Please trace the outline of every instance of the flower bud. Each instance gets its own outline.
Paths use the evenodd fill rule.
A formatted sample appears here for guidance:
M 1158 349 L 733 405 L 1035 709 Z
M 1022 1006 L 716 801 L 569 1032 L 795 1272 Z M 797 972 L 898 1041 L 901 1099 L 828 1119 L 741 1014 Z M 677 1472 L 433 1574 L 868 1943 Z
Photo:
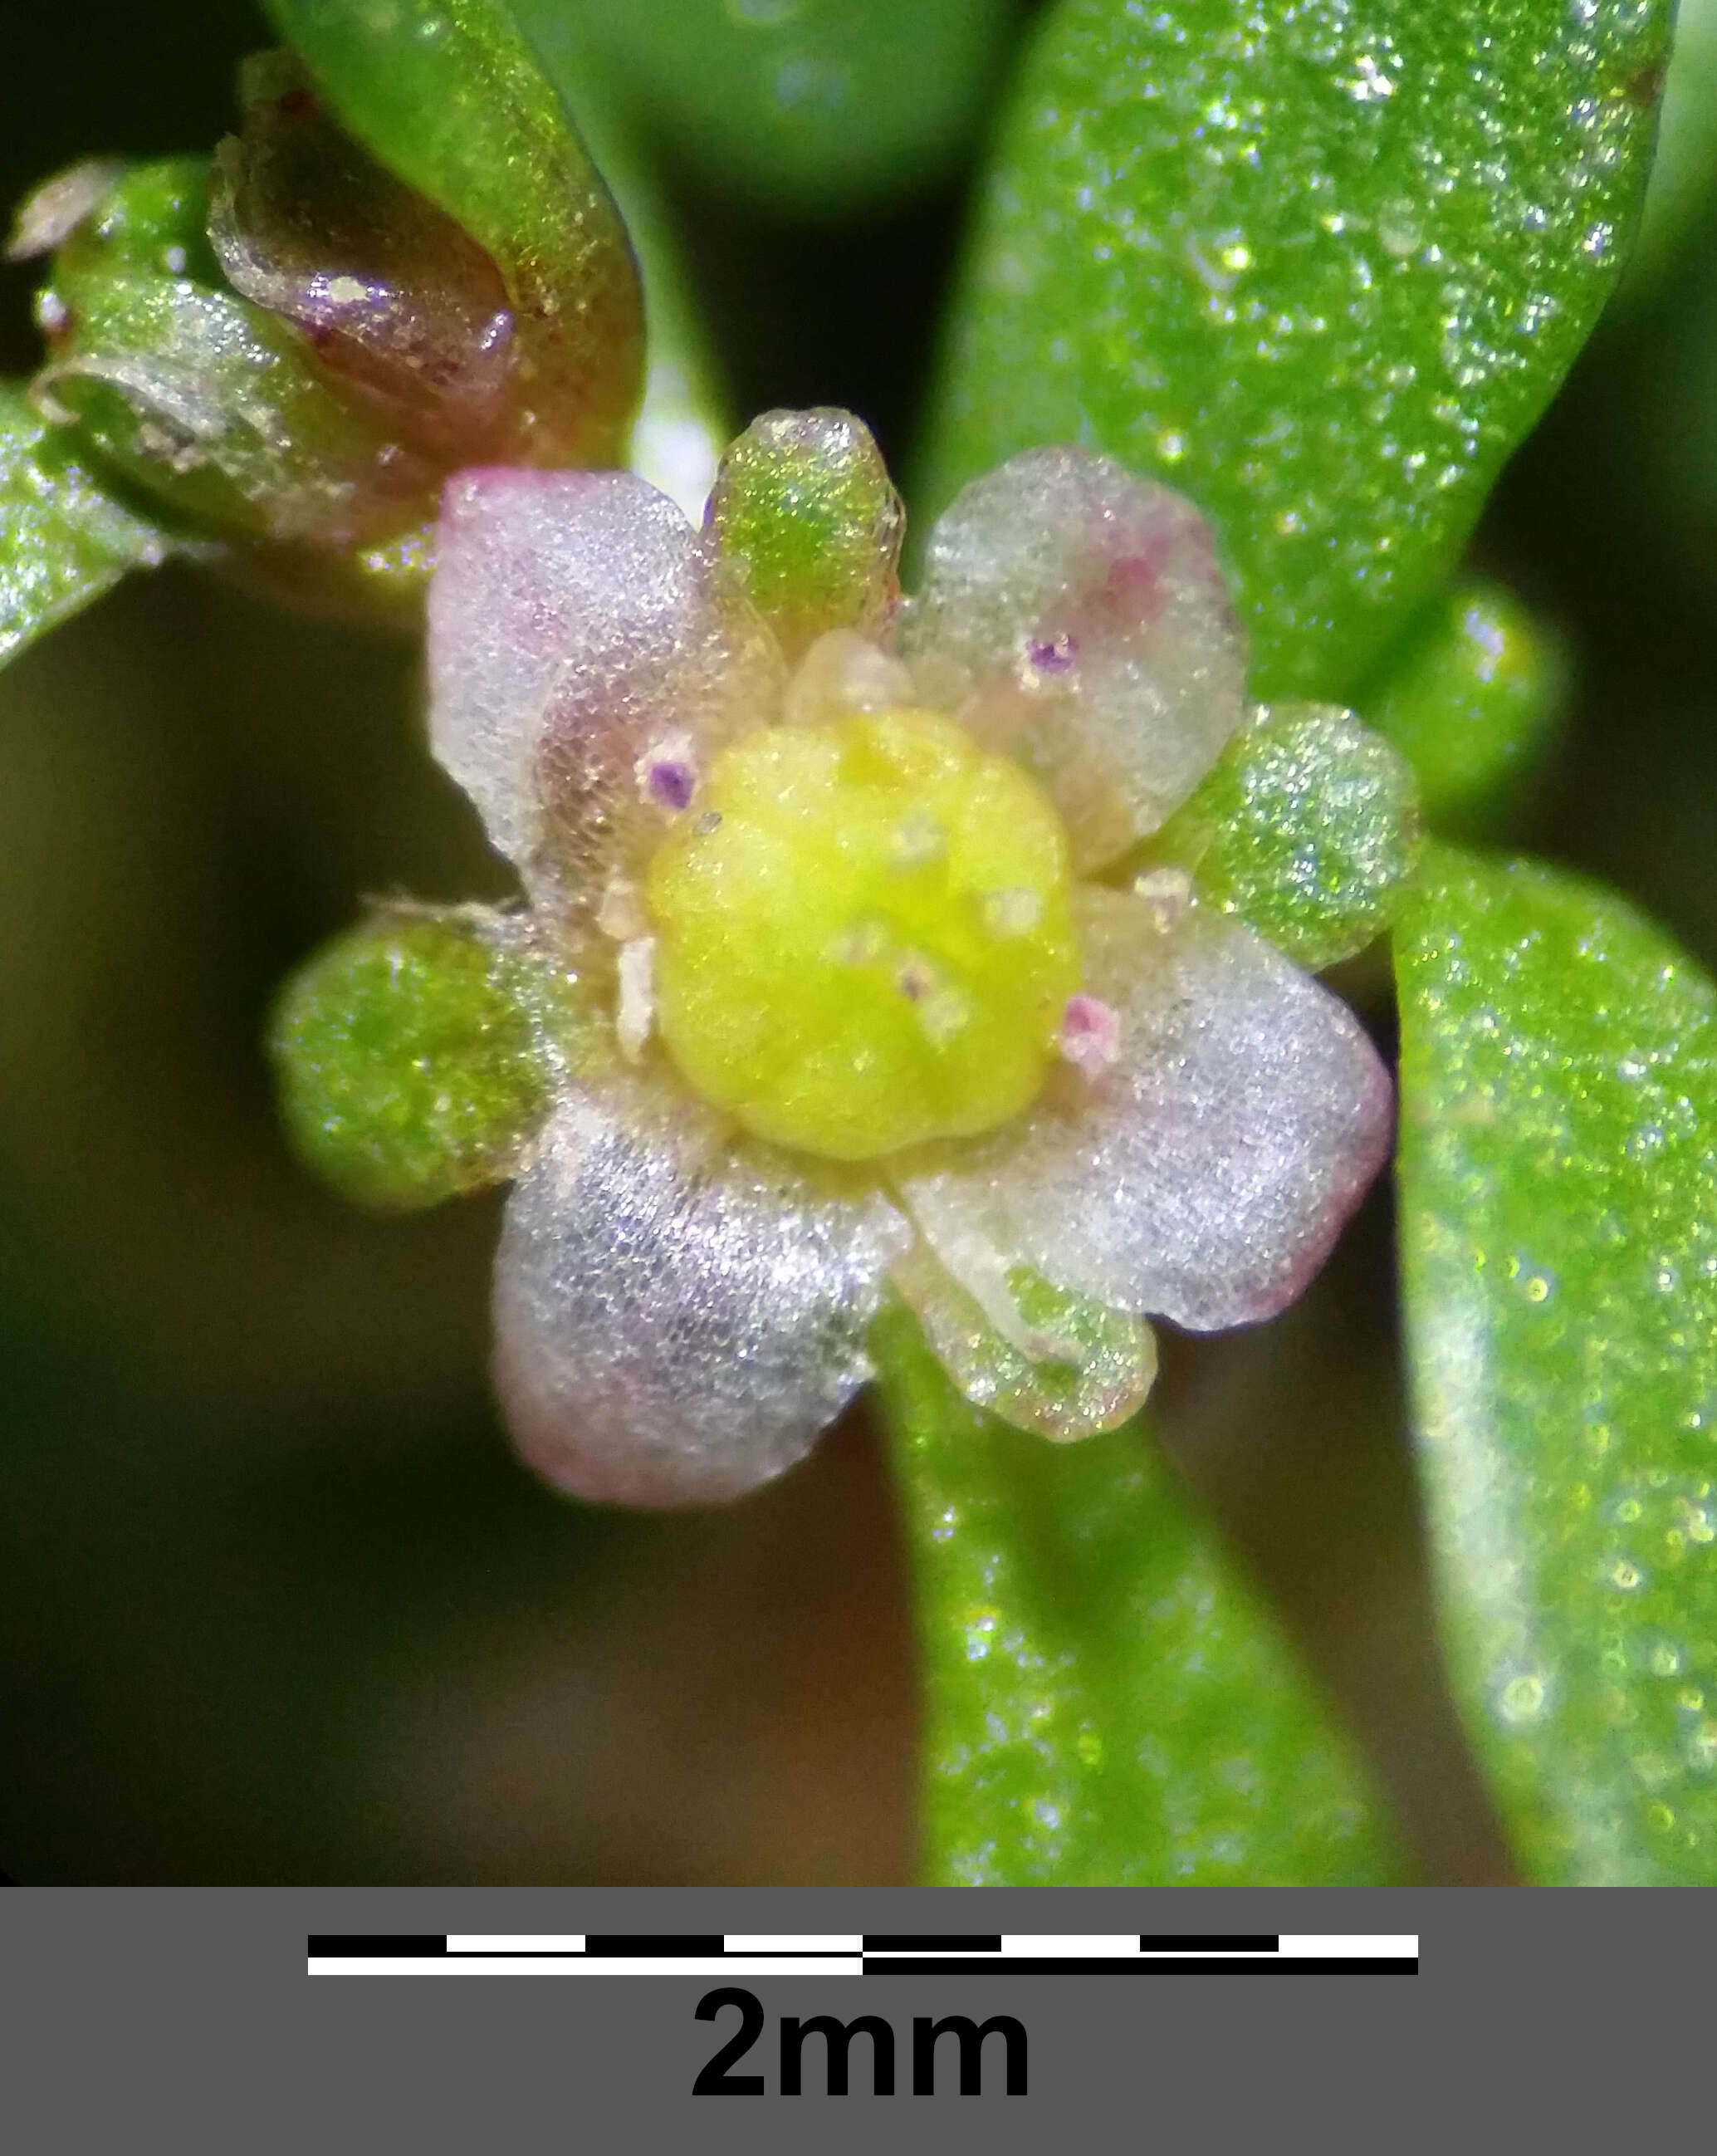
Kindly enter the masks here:
M 55 254 L 37 311 L 49 354 L 31 393 L 38 408 L 115 488 L 144 507 L 171 541 L 209 544 L 236 572 L 302 601 L 410 616 L 428 578 L 439 493 L 450 473 L 474 465 L 610 465 L 621 457 L 641 381 L 642 324 L 637 271 L 620 218 L 551 88 L 502 12 L 479 7 L 430 49 L 408 21 L 358 26 L 393 40 L 356 69 L 331 66 L 309 24 L 313 77 L 292 54 L 262 54 L 242 71 L 244 122 L 213 160 L 76 167 L 40 188 L 20 212 L 13 253 Z M 365 101 L 382 59 L 412 94 L 379 116 Z
M 111 185 L 61 245 L 37 308 L 49 352 L 33 393 L 48 418 L 75 427 L 97 454 L 189 536 L 342 552 L 375 545 L 423 523 L 431 512 L 438 475 L 428 459 L 392 440 L 377 420 L 337 393 L 295 328 L 227 289 L 207 239 L 208 172 L 199 160 L 135 167 Z
M 520 449 L 515 323 L 498 266 L 446 213 L 395 177 L 340 128 L 284 55 L 268 54 L 247 69 L 243 85 L 252 92 L 240 135 L 223 141 L 217 153 L 208 237 L 227 280 L 238 294 L 296 326 L 328 373 L 394 438 L 445 466 L 514 460 Z

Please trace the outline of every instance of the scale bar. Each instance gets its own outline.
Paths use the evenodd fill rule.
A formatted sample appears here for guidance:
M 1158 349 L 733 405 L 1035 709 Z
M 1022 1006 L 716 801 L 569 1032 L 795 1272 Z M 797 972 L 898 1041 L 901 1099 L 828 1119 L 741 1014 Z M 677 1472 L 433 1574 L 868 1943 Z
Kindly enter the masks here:
M 309 1974 L 459 1974 L 729 1977 L 780 1975 L 1017 1976 L 1417 1974 L 1417 1935 L 1117 1934 L 1114 1935 L 968 1934 L 766 1935 L 648 1933 L 564 1935 L 312 1935 L 308 1941 Z

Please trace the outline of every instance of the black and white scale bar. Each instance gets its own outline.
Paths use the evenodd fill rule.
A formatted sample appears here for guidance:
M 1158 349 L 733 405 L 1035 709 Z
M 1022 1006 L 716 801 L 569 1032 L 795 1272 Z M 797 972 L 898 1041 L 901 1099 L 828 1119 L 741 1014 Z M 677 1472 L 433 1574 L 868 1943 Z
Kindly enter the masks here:
M 1417 1974 L 1417 1936 L 1210 1934 L 1056 1936 L 1026 1934 L 728 1935 L 664 1933 L 560 1935 L 315 1935 L 308 1939 L 310 1974 L 679 1975 L 701 1978 L 779 1975 L 1034 1976 Z

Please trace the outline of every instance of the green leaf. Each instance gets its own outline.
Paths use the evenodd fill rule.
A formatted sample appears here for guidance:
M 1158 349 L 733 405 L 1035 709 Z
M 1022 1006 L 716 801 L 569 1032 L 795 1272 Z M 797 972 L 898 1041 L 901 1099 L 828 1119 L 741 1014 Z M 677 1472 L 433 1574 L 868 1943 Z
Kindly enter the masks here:
M 1300 965 L 1319 970 L 1365 947 L 1392 922 L 1403 903 L 1422 844 L 1417 791 L 1411 767 L 1390 744 L 1337 706 L 1258 706 L 1192 797 L 1147 844 L 1140 866 L 1173 865 L 1190 872 L 1200 901 L 1243 919 Z
M 1524 1866 L 1540 1883 L 1717 1883 L 1717 990 L 1664 934 L 1617 898 L 1567 875 L 1438 850 L 1397 937 L 1402 1026 L 1401 1195 L 1407 1331 L 1443 1620 L 1455 1693 Z
M 1360 699 L 1368 722 L 1412 763 L 1418 777 L 1424 813 L 1431 824 L 1451 834 L 1474 833 L 1500 820 L 1552 743 L 1566 716 L 1571 678 L 1568 656 L 1560 640 L 1499 588 L 1466 582 L 1436 601 L 1391 656 L 1387 670 Z
M 650 125 L 725 182 L 779 200 L 795 213 L 837 208 L 898 191 L 935 174 L 976 126 L 1019 9 L 1018 0 L 515 0 L 515 13 L 534 42 L 612 84 L 638 121 Z
M 1657 147 L 1638 246 L 1622 290 L 1630 301 L 1643 295 L 1673 264 L 1680 248 L 1710 203 L 1717 181 L 1717 0 L 1679 0 L 1673 49 L 1663 89 Z
M 1263 1612 L 1137 1426 L 1060 1447 L 986 1417 L 959 1399 L 905 1312 L 893 1308 L 873 1335 L 910 1548 L 925 1686 L 927 1874 L 936 1884 L 1376 1884 L 1392 1876 L 1392 1856 L 1363 1775 Z
M 28 643 L 100 596 L 133 567 L 158 566 L 168 550 L 165 536 L 115 500 L 85 463 L 70 431 L 46 424 L 17 385 L 0 385 L 0 665 L 9 660 Z
M 1624 254 L 1650 156 L 1656 70 L 1665 50 L 1669 0 L 1313 0 L 1263 8 L 1251 0 L 1062 0 L 1043 24 L 1002 131 L 951 323 L 920 514 L 1024 446 L 1066 441 L 1099 449 L 1186 491 L 1213 520 L 1252 629 L 1256 694 L 1348 699 L 1370 660 L 1450 566 L 1506 455 L 1534 423 L 1590 330 Z
M 517 332 L 537 368 L 546 409 L 582 413 L 577 461 L 599 463 L 616 459 L 637 399 L 642 367 L 642 322 L 637 270 L 611 197 L 585 151 L 565 108 L 500 0 L 387 0 L 387 5 L 356 5 L 352 0 L 268 0 L 268 12 L 341 122 L 385 166 L 456 220 L 498 264 L 513 302 Z

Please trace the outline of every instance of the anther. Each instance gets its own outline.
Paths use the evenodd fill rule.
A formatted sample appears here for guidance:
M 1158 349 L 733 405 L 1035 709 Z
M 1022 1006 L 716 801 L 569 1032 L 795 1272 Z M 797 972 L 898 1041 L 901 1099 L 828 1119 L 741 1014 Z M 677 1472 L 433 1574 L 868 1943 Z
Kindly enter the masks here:
M 689 807 L 696 788 L 698 774 L 690 736 L 681 732 L 651 747 L 638 760 L 634 768 L 641 797 L 659 808 L 677 814 Z
M 1171 927 L 1191 902 L 1193 891 L 1192 877 L 1186 869 L 1173 866 L 1161 866 L 1146 871 L 1135 879 L 1132 890 L 1151 909 L 1157 928 Z
M 1074 636 L 1066 631 L 1047 639 L 1027 638 L 1024 648 L 1024 659 L 1029 678 L 1040 679 L 1062 677 L 1072 672 L 1077 661 L 1077 645 Z
M 1116 1061 L 1120 1045 L 1120 1019 L 1114 1007 L 1089 994 L 1079 993 L 1069 998 L 1064 1011 L 1058 1040 L 1060 1054 L 1089 1080 L 1094 1081 Z

